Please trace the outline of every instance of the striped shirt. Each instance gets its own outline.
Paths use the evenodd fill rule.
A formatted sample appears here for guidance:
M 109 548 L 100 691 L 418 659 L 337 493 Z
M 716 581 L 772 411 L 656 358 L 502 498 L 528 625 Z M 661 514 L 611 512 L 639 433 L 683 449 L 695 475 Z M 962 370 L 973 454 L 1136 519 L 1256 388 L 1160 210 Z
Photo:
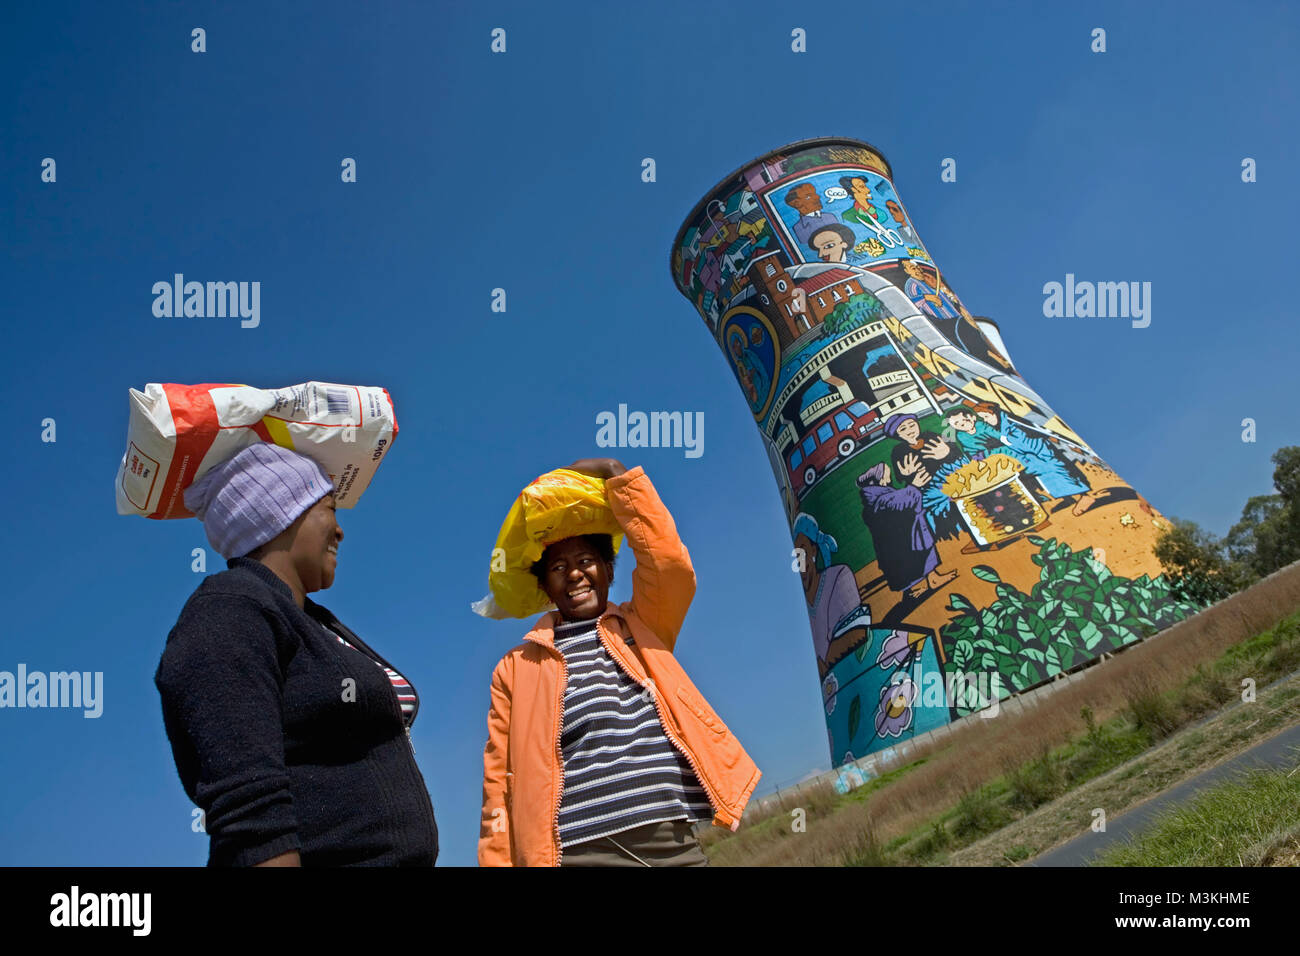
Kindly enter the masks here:
M 561 742 L 564 781 L 559 816 L 561 847 L 592 840 L 646 824 L 683 819 L 694 821 L 712 819 L 713 809 L 688 760 L 665 734 L 655 703 L 638 682 L 619 667 L 599 639 L 596 619 L 558 624 L 555 628 L 555 645 L 565 659 L 568 677 L 565 693 Z
M 401 674 L 377 661 L 373 662 L 385 671 L 396 695 L 402 714 L 404 724 L 409 728 L 413 720 L 416 703 L 416 697 L 412 686 Z M 352 645 L 339 634 L 327 626 L 322 624 L 325 630 L 337 639 L 339 643 L 360 653 L 366 654 Z M 368 655 L 364 655 L 369 659 L 374 660 Z

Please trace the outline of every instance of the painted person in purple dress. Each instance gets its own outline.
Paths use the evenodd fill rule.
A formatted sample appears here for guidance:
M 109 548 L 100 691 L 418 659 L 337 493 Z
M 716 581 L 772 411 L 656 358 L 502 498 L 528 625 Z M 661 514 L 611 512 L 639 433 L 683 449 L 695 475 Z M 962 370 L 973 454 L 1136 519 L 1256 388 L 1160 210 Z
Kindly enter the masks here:
M 911 473 L 910 484 L 900 489 L 892 488 L 890 466 L 882 462 L 869 469 L 857 479 L 863 503 L 862 517 L 871 535 L 880 569 L 892 591 L 903 591 L 915 598 L 946 584 L 956 577 L 957 571 L 942 572 L 933 534 L 926 518 L 922 489 L 930 483 L 930 475 L 925 466 L 918 464 Z

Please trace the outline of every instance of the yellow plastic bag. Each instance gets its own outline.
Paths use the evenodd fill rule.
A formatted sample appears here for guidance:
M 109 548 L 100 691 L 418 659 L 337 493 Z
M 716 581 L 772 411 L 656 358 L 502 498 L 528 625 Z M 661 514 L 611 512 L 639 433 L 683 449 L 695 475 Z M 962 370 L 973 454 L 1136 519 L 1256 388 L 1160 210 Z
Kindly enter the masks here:
M 608 504 L 603 479 L 562 468 L 544 474 L 524 488 L 513 504 L 498 534 L 489 573 L 490 594 L 472 605 L 474 611 L 484 617 L 495 619 L 528 617 L 552 609 L 553 605 L 530 570 L 548 545 L 567 538 L 587 534 L 607 534 L 611 536 L 615 553 L 621 548 L 623 533 Z

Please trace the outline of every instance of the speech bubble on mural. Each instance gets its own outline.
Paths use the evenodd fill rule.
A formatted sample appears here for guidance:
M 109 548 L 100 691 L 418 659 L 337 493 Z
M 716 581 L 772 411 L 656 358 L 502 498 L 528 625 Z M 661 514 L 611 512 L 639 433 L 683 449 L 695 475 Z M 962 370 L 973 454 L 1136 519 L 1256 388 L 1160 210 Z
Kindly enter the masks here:
M 823 194 L 828 201 L 834 201 L 844 199 L 848 197 L 847 191 L 842 186 L 833 186 L 825 190 Z

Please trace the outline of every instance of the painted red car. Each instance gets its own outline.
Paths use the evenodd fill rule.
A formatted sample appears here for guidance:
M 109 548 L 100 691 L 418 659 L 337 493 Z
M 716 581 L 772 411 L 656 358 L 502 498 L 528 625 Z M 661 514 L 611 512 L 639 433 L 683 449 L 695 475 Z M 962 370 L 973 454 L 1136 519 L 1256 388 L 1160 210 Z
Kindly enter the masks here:
M 861 447 L 871 443 L 884 432 L 878 414 L 861 401 L 854 401 L 847 406 L 836 409 L 814 423 L 802 441 L 789 452 L 786 459 L 796 495 L 801 496 L 836 463 L 848 457 Z

